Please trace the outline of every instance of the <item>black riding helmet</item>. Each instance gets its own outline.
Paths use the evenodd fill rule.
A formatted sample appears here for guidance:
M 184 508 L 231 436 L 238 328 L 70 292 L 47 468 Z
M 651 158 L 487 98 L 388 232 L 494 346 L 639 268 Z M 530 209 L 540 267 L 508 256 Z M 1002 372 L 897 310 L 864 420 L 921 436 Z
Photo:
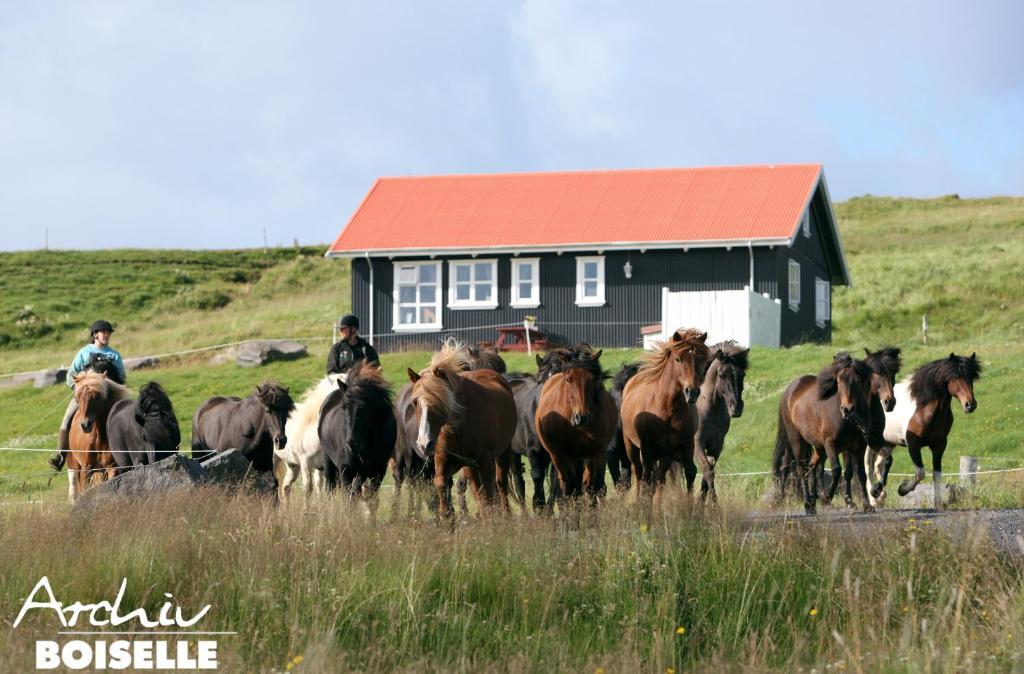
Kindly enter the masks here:
M 95 320 L 90 327 L 90 335 L 94 338 L 96 333 L 100 331 L 107 331 L 112 333 L 114 331 L 113 327 L 109 321 L 103 320 Z
M 358 317 L 353 314 L 347 314 L 341 318 L 340 323 L 340 327 L 346 327 L 358 330 L 359 328 L 359 321 Z

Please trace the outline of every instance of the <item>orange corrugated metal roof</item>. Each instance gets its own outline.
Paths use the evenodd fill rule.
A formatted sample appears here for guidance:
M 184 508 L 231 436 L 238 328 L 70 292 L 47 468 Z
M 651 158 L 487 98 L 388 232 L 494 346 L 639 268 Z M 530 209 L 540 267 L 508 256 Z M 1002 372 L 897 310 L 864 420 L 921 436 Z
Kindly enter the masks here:
M 708 244 L 731 241 L 778 241 L 791 239 L 821 176 L 821 164 L 752 166 L 379 178 L 328 251 L 328 255 L 356 255 L 488 248 L 535 249 L 623 244 Z

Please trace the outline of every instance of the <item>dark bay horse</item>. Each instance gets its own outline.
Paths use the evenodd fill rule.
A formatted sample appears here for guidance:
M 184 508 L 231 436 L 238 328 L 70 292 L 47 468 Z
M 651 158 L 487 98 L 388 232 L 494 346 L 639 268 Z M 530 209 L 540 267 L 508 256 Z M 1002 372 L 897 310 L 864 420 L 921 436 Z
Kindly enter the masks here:
M 601 351 L 593 351 L 588 345 L 578 345 L 571 350 L 569 361 L 562 364 L 559 372 L 550 376 L 543 385 L 534 417 L 538 438 L 550 457 L 557 472 L 563 498 L 578 498 L 586 494 L 593 505 L 603 492 L 607 447 L 615 430 L 617 417 L 615 403 L 604 387 L 604 380 L 609 377 L 600 364 Z
M 780 498 L 783 494 L 789 469 L 795 469 L 798 482 L 803 488 L 806 514 L 815 514 L 819 487 L 818 465 L 828 456 L 832 470 L 832 480 L 826 500 L 830 501 L 838 487 L 841 471 L 838 457 L 842 453 L 848 465 L 857 467 L 865 510 L 872 509 L 868 499 L 861 451 L 870 413 L 869 401 L 873 372 L 865 362 L 852 358 L 846 351 L 835 355 L 833 362 L 816 376 L 805 375 L 793 381 L 784 392 L 780 400 L 775 451 L 775 470 Z M 848 504 L 852 506 L 852 496 L 848 495 Z
M 652 352 L 643 356 L 639 370 L 628 382 L 623 390 L 621 414 L 623 436 L 626 453 L 630 461 L 635 494 L 643 499 L 643 508 L 659 502 L 667 473 L 674 460 L 685 465 L 693 461 L 694 434 L 697 428 L 696 405 L 707 369 L 714 356 L 705 345 L 707 334 L 695 329 L 681 329 L 675 331 L 667 342 L 658 343 Z
M 328 395 L 322 404 L 318 427 L 318 433 L 323 454 L 326 485 L 331 490 L 337 488 L 339 480 L 350 498 L 363 497 L 372 519 L 375 515 L 377 506 L 377 492 L 385 474 L 396 443 L 397 429 L 390 390 L 376 364 L 363 361 L 350 371 L 346 380 L 338 379 L 337 390 Z
M 500 373 L 504 373 L 508 370 L 506 364 L 495 346 L 491 344 L 483 343 L 479 343 L 474 347 L 468 347 L 469 365 L 469 370 L 486 369 L 490 369 Z
M 401 505 L 401 496 L 404 489 L 408 491 L 408 515 L 413 518 L 419 511 L 420 496 L 426 492 L 426 488 L 432 485 L 434 472 L 432 459 L 426 460 L 416 452 L 416 440 L 418 433 L 418 425 L 415 414 L 415 404 L 412 399 L 412 384 L 408 383 L 401 388 L 395 402 L 395 414 L 397 426 L 395 447 L 391 467 L 394 484 L 394 506 L 393 511 L 396 516 L 400 515 Z M 436 500 L 429 504 L 431 511 L 436 512 Z
M 915 468 L 915 476 L 900 485 L 898 491 L 901 496 L 910 492 L 925 478 L 921 449 L 929 447 L 932 453 L 934 504 L 936 509 L 943 508 L 941 463 L 953 422 L 952 401 L 955 397 L 968 415 L 978 409 L 973 387 L 975 381 L 980 379 L 982 367 L 974 352 L 968 357 L 951 353 L 949 357 L 929 362 L 916 370 L 908 382 L 902 382 L 895 387 L 895 407 L 886 413 L 886 421 L 881 447 L 872 447 L 883 461 L 890 456 L 896 445 L 906 445 Z M 881 494 L 888 476 L 887 465 L 879 480 L 871 489 L 876 496 Z M 869 455 L 865 462 L 873 467 L 879 464 Z
M 697 427 L 694 439 L 693 461 L 683 466 L 686 477 L 688 491 L 692 491 L 698 463 L 702 471 L 701 494 L 703 500 L 709 493 L 713 501 L 718 499 L 715 489 L 715 469 L 723 449 L 725 437 L 731 426 L 731 420 L 742 415 L 744 407 L 742 395 L 745 375 L 749 365 L 749 348 L 744 349 L 730 339 L 710 346 L 709 350 L 715 355 L 707 371 L 697 403 Z
M 124 387 L 109 379 L 103 374 L 86 371 L 74 376 L 75 385 L 74 392 L 78 407 L 69 429 L 69 448 L 66 462 L 69 479 L 69 497 L 72 502 L 91 484 L 96 484 L 116 476 L 117 470 L 108 440 L 107 423 L 111 408 L 119 401 L 130 397 L 130 392 Z
M 203 462 L 215 453 L 236 448 L 246 456 L 254 469 L 262 472 L 273 471 L 273 449 L 284 449 L 287 442 L 285 428 L 288 417 L 295 406 L 287 388 L 271 383 L 265 382 L 256 387 L 254 394 L 243 399 L 220 396 L 209 398 L 197 409 L 192 422 L 192 458 Z
M 432 460 L 434 465 L 434 485 L 438 494 L 440 519 L 452 518 L 453 512 L 449 484 L 455 472 L 465 466 L 480 509 L 489 511 L 498 496 L 507 512 L 508 508 L 508 474 L 510 467 L 510 443 L 516 427 L 516 412 L 514 396 L 500 374 L 489 369 L 467 371 L 468 355 L 465 347 L 450 339 L 433 357 L 429 365 L 418 373 L 409 368 L 408 375 L 411 382 L 414 417 L 418 430 L 416 444 L 417 453 L 425 460 Z
M 120 470 L 152 463 L 173 455 L 178 451 L 181 439 L 179 425 L 170 400 L 166 393 L 157 382 L 149 382 L 141 387 L 137 400 L 124 399 L 117 402 L 110 411 L 107 423 L 109 442 L 114 460 Z

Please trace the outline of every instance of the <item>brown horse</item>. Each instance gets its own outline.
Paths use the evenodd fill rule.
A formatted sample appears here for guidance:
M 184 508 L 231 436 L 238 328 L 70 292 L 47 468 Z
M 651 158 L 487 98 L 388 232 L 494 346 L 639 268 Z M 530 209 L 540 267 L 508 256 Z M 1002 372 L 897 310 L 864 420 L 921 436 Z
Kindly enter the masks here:
M 894 389 L 896 402 L 894 408 L 886 411 L 884 433 L 880 447 L 871 446 L 878 454 L 877 462 L 869 455 L 866 461 L 873 468 L 888 459 L 897 444 L 907 446 L 911 459 L 915 466 L 915 474 L 911 481 L 902 483 L 897 490 L 901 496 L 908 494 L 925 478 L 921 449 L 928 446 L 932 452 L 935 509 L 943 508 L 941 463 L 953 422 L 952 398 L 959 400 L 968 415 L 978 408 L 972 385 L 981 377 L 981 364 L 973 352 L 969 357 L 952 354 L 948 357 L 929 362 L 916 370 L 909 381 L 898 384 Z M 871 489 L 876 498 L 881 495 L 888 476 L 888 465 L 886 465 L 879 480 Z
M 591 503 L 595 505 L 597 496 L 603 494 L 606 450 L 616 427 L 617 415 L 614 401 L 604 387 L 604 381 L 609 375 L 602 370 L 599 359 L 602 351 L 593 351 L 588 345 L 578 345 L 571 350 L 569 361 L 563 365 L 558 373 L 551 375 L 543 385 L 534 418 L 538 439 L 550 457 L 557 472 L 563 498 L 570 499 L 581 497 L 585 491 Z
M 807 514 L 815 514 L 819 485 L 818 466 L 827 455 L 832 469 L 832 481 L 825 501 L 830 501 L 838 486 L 841 473 L 838 456 L 843 454 L 848 466 L 856 466 L 861 483 L 863 504 L 866 511 L 872 509 L 867 496 L 862 456 L 863 442 L 870 416 L 869 402 L 872 382 L 872 369 L 864 362 L 853 358 L 845 351 L 835 355 L 833 363 L 816 376 L 806 375 L 795 380 L 787 387 L 780 401 L 778 426 L 775 450 L 777 466 L 788 462 L 790 468 L 795 468 L 798 482 L 802 486 Z M 776 469 L 780 499 L 783 495 L 788 469 Z M 852 496 L 848 495 L 848 505 L 852 505 Z
M 110 410 L 118 401 L 131 398 L 131 394 L 125 387 L 109 379 L 103 374 L 87 371 L 74 376 L 75 386 L 74 394 L 79 405 L 69 429 L 69 450 L 67 456 L 67 467 L 69 479 L 69 497 L 72 502 L 91 484 L 96 484 L 112 478 L 117 474 L 117 466 L 110 448 L 107 432 L 107 421 Z
M 659 343 L 652 352 L 642 357 L 641 367 L 626 385 L 622 394 L 621 417 L 625 450 L 631 464 L 635 495 L 644 497 L 643 507 L 659 503 L 666 475 L 673 461 L 687 465 L 693 461 L 694 435 L 697 426 L 696 405 L 709 364 L 714 356 L 706 345 L 707 333 L 694 329 L 676 330 L 668 342 Z
M 490 510 L 497 495 L 508 512 L 508 478 L 510 455 L 509 446 L 516 427 L 516 407 L 512 392 L 500 374 L 489 369 L 467 371 L 468 354 L 466 348 L 450 339 L 420 373 L 408 369 L 414 405 L 414 419 L 417 429 L 416 450 L 424 460 L 434 460 L 434 483 L 439 501 L 438 514 L 440 518 L 451 518 L 453 514 L 449 485 L 455 472 L 465 466 L 479 505 L 483 510 Z

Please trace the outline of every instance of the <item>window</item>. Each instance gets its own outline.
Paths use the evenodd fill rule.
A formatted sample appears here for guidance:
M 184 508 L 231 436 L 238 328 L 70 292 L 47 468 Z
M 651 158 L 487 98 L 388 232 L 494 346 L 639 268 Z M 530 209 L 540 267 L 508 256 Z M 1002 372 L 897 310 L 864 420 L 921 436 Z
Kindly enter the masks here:
M 791 309 L 798 310 L 801 299 L 801 290 L 800 267 L 799 263 L 793 260 L 789 260 L 788 265 L 788 285 L 789 289 L 788 302 Z
M 441 269 L 440 262 L 424 262 L 394 263 L 394 313 L 393 324 L 395 331 L 408 330 L 441 329 L 441 302 L 440 283 Z
M 498 306 L 497 287 L 497 260 L 468 260 L 466 261 L 449 261 L 449 309 L 493 309 Z
M 576 305 L 581 306 L 603 306 L 605 302 L 605 291 L 604 256 L 595 256 L 593 257 L 577 257 L 576 290 Z
M 539 258 L 512 258 L 512 283 L 511 306 L 521 308 L 534 308 L 539 306 Z
M 811 231 L 810 208 L 804 213 L 802 221 L 802 227 L 803 235 L 808 238 L 811 236 Z
M 816 323 L 821 327 L 825 327 L 826 321 L 830 320 L 830 286 L 829 282 L 816 277 L 815 281 L 816 295 L 816 308 L 815 315 Z

